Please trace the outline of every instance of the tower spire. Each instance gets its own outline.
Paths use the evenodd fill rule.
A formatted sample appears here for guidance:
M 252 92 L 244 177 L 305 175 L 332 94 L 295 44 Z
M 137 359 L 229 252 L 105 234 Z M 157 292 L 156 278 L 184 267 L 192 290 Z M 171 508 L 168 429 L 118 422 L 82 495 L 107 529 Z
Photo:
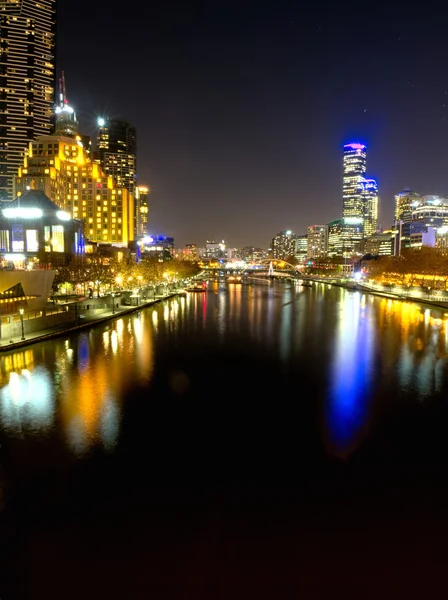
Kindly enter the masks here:
M 61 78 L 62 86 L 62 90 L 63 104 L 67 105 L 68 103 L 67 95 L 66 92 L 65 75 L 64 71 L 62 71 Z

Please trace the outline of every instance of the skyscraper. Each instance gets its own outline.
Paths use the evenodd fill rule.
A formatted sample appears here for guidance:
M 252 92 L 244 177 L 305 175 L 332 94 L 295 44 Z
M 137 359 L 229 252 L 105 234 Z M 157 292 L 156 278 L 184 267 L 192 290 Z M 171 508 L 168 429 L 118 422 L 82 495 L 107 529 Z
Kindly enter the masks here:
M 149 202 L 148 199 L 150 191 L 147 187 L 142 186 L 138 186 L 136 189 L 136 193 L 135 202 L 138 206 L 137 219 L 136 228 L 137 226 L 137 237 L 144 237 L 149 234 L 148 225 Z
M 137 147 L 136 132 L 135 128 L 126 121 L 100 118 L 98 122 L 99 129 L 98 130 L 97 151 L 99 160 L 106 174 L 111 175 L 118 186 L 127 188 L 128 192 L 135 196 L 137 159 Z
M 376 233 L 378 225 L 378 189 L 377 182 L 373 179 L 362 178 L 359 183 L 363 208 L 363 229 L 364 239 Z
M 364 239 L 376 232 L 378 219 L 378 188 L 377 183 L 374 179 L 366 178 L 367 161 L 366 146 L 357 142 L 344 145 L 343 168 L 343 215 L 344 219 L 343 236 L 343 253 L 362 252 Z
M 364 178 L 366 171 L 366 145 L 358 143 L 349 143 L 344 146 L 343 169 L 343 216 L 359 218 L 363 216 L 363 202 L 361 197 L 360 180 Z
M 136 237 L 139 234 L 137 225 L 140 221 L 140 213 L 139 194 L 137 188 L 137 145 L 136 132 L 135 128 L 126 121 L 116 119 L 98 118 L 97 158 L 101 165 L 106 175 L 112 176 L 115 185 L 121 188 L 125 188 L 134 199 L 135 212 L 134 221 L 136 228 L 134 234 Z
M 55 54 L 56 0 L 0 0 L 0 201 L 8 201 L 13 199 L 13 179 L 23 162 L 29 143 L 38 136 L 50 134 L 52 126 L 51 121 L 55 96 Z

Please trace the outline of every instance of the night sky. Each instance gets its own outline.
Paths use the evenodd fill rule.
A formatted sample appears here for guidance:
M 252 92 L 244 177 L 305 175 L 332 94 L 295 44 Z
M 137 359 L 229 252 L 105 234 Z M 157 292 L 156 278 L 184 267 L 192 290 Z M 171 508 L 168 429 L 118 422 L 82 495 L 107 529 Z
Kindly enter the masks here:
M 138 172 L 140 184 L 151 185 L 151 232 L 174 236 L 178 246 L 193 242 L 202 245 L 207 238 L 224 239 L 231 246 L 254 245 L 268 247 L 274 234 L 286 228 L 304 234 L 308 225 L 341 217 L 342 144 L 359 140 L 368 144 L 368 175 L 378 179 L 380 191 L 380 223 L 389 227 L 393 213 L 393 195 L 408 186 L 422 194 L 448 195 L 448 41 L 444 14 L 439 9 L 423 14 L 421 4 L 412 11 L 407 4 L 369 7 L 367 3 L 336 3 L 332 8 L 318 2 L 173 2 L 165 0 L 127 4 L 100 0 L 79 0 L 75 3 L 60 2 L 58 22 L 58 68 L 65 70 L 69 101 L 78 112 L 83 131 L 93 134 L 97 115 L 123 117 L 136 126 L 138 135 Z

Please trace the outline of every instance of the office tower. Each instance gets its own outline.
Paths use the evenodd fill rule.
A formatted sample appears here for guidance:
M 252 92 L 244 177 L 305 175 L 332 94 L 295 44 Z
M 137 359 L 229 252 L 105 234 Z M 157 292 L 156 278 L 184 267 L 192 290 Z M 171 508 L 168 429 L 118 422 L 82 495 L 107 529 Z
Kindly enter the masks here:
M 55 97 L 55 41 L 56 19 L 56 0 L 0 0 L 0 201 L 11 201 L 13 197 L 13 180 L 23 162 L 29 143 L 38 136 L 50 134 L 52 126 L 51 122 Z
M 138 206 L 138 211 L 136 215 L 137 219 L 136 227 L 137 229 L 137 237 L 146 237 L 149 233 L 148 215 L 149 211 L 149 195 L 150 191 L 148 187 L 142 186 L 137 186 L 136 191 L 136 199 L 135 197 L 136 206 Z
M 326 256 L 327 250 L 328 230 L 327 225 L 310 225 L 307 230 L 307 258 L 313 260 L 322 258 Z
M 98 122 L 97 156 L 106 174 L 111 175 L 116 183 L 120 187 L 125 187 L 135 197 L 137 157 L 137 150 L 136 131 L 134 127 L 125 121 L 119 120 L 100 118 Z
M 134 239 L 134 220 L 135 214 L 133 197 L 126 188 L 121 188 L 116 185 L 110 175 L 106 175 L 98 163 L 89 161 L 80 136 L 71 137 L 59 135 L 51 136 L 39 136 L 36 141 L 30 143 L 29 151 L 15 181 L 15 192 L 18 197 L 28 189 L 42 190 L 56 204 L 75 218 L 83 221 L 85 238 L 90 241 L 125 246 Z
M 376 233 L 378 225 L 378 189 L 377 182 L 373 179 L 362 178 L 359 183 L 363 209 L 363 231 L 364 239 Z
M 377 183 L 374 179 L 366 178 L 367 158 L 365 145 L 357 142 L 344 145 L 343 168 L 343 253 L 362 253 L 364 239 L 376 231 L 378 219 L 378 188 Z
M 139 195 L 137 191 L 137 148 L 136 129 L 127 122 L 120 119 L 98 118 L 98 127 L 97 150 L 96 156 L 102 167 L 106 175 L 112 176 L 115 184 L 120 188 L 124 188 L 134 197 L 135 211 L 134 219 L 135 227 L 134 235 L 139 236 L 138 226 L 140 219 L 140 212 Z
M 343 168 L 343 217 L 353 217 L 358 218 L 363 216 L 363 203 L 359 184 L 360 180 L 364 178 L 366 171 L 366 145 L 358 143 L 350 143 L 344 145 Z

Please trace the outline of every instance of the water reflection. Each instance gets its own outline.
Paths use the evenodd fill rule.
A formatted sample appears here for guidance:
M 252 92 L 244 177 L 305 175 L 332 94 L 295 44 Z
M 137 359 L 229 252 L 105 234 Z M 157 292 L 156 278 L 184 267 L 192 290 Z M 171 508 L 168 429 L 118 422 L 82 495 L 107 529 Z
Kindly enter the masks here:
M 153 331 L 152 316 L 139 313 L 131 316 L 126 320 L 120 319 L 114 322 L 91 342 L 91 348 L 95 347 L 95 340 L 101 339 L 101 344 L 94 355 L 92 349 L 90 362 L 86 364 L 85 339 L 81 336 L 74 339 L 74 353 L 77 357 L 76 370 L 68 370 L 63 375 L 60 393 L 60 413 L 68 444 L 74 453 L 83 454 L 100 442 L 106 450 L 112 450 L 118 439 L 122 414 L 121 402 L 125 395 L 125 390 L 136 384 L 147 385 L 151 378 L 153 370 L 153 346 L 152 339 Z M 63 369 L 62 362 L 59 367 Z
M 24 433 L 25 430 L 42 431 L 51 427 L 54 419 L 54 395 L 52 382 L 49 372 L 42 366 L 31 370 L 25 369 L 9 372 L 9 382 L 0 389 L 0 418 L 3 428 L 8 431 Z
M 350 451 L 356 443 L 367 418 L 370 399 L 372 394 L 373 372 L 373 357 L 375 346 L 374 321 L 371 315 L 366 315 L 361 306 L 361 293 L 345 294 L 339 319 L 335 343 L 335 355 L 330 377 L 330 390 L 326 408 L 328 435 L 334 451 L 339 455 L 344 456 Z
M 127 399 L 135 388 L 144 389 L 145 402 L 165 401 L 162 397 L 153 398 L 150 384 L 154 374 L 155 356 L 160 349 L 168 355 L 175 349 L 181 357 L 176 368 L 183 371 L 182 352 L 189 353 L 193 345 L 200 355 L 197 368 L 203 373 L 220 372 L 219 389 L 230 385 L 224 364 L 217 365 L 215 351 L 219 345 L 220 356 L 231 356 L 248 349 L 247 368 L 256 373 L 258 352 L 273 363 L 272 377 L 280 357 L 283 373 L 300 382 L 307 378 L 317 391 L 314 402 L 320 402 L 320 389 L 326 389 L 324 410 L 326 437 L 330 450 L 340 456 L 345 456 L 358 446 L 382 403 L 394 403 L 400 394 L 407 401 L 425 402 L 429 396 L 447 390 L 448 344 L 447 314 L 415 304 L 378 298 L 323 285 L 309 288 L 282 283 L 252 283 L 248 285 L 212 286 L 208 292 L 171 300 L 70 337 L 52 340 L 14 353 L 0 355 L 0 419 L 3 430 L 13 437 L 52 435 L 55 445 L 62 443 L 77 455 L 84 455 L 99 447 L 111 452 L 118 442 Z M 207 397 L 213 403 L 213 395 L 207 387 Z M 199 375 L 198 394 L 202 393 Z

